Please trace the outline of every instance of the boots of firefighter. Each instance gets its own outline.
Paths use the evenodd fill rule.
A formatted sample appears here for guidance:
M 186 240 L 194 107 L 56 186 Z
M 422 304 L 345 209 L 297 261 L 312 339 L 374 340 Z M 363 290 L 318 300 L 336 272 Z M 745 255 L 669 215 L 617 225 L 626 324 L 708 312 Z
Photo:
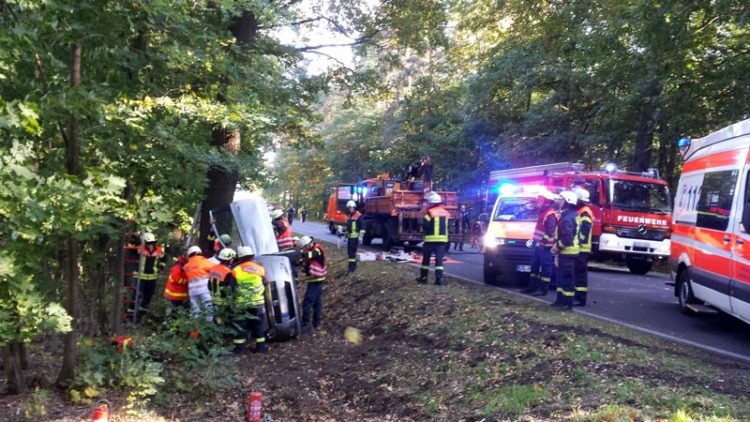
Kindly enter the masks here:
M 265 339 L 263 339 L 263 341 L 256 340 L 256 352 L 259 353 L 267 353 L 268 349 L 268 347 L 265 341 Z
M 429 267 L 422 266 L 420 269 L 420 275 L 416 280 L 417 282 L 422 283 L 426 283 L 428 275 Z
M 443 272 L 444 270 L 442 266 L 437 266 L 435 270 L 435 285 L 442 285 L 443 283 L 442 278 L 443 280 Z
M 537 290 L 539 286 L 538 285 L 538 277 L 539 277 L 538 273 L 532 273 L 530 275 L 528 284 L 526 288 L 522 290 L 523 293 L 527 293 L 528 294 L 533 293 Z

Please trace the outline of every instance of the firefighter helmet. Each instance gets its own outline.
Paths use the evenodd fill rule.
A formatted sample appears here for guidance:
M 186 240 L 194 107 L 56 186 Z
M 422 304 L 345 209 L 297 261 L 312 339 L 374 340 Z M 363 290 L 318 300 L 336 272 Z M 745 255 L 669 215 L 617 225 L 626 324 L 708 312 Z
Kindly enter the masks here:
M 237 254 L 233 249 L 229 248 L 223 248 L 217 255 L 218 259 L 224 261 L 228 261 L 237 256 Z
M 581 187 L 577 186 L 574 190 L 574 191 L 577 196 L 578 200 L 584 203 L 588 204 L 590 201 L 590 196 L 589 191 Z
M 188 249 L 187 254 L 188 257 L 195 255 L 199 255 L 202 254 L 202 251 L 200 247 L 196 245 L 193 245 Z
M 566 203 L 572 205 L 576 205 L 578 200 L 577 196 L 574 192 L 569 190 L 565 190 L 560 193 L 560 195 L 564 201 Z
M 442 202 L 442 199 L 439 194 L 433 191 L 432 191 L 427 194 L 426 198 L 428 203 L 433 204 L 438 204 Z
M 248 256 L 254 256 L 255 254 L 254 250 L 249 246 L 240 246 L 237 251 L 237 256 L 238 258 L 242 258 Z
M 227 234 L 222 234 L 220 237 L 221 242 L 225 245 L 231 244 L 232 242 L 231 236 L 230 236 Z
M 154 234 L 149 232 L 145 232 L 143 236 L 143 241 L 146 243 L 151 243 L 156 242 L 156 238 Z
M 308 236 L 303 236 L 299 239 L 298 246 L 298 247 L 302 248 L 306 247 L 311 244 L 312 244 L 313 240 L 312 237 Z
M 356 208 L 356 202 L 352 200 L 350 200 L 346 203 L 346 207 L 349 208 Z
M 271 219 L 274 220 L 283 216 L 284 215 L 284 211 L 280 209 L 274 209 L 270 214 Z

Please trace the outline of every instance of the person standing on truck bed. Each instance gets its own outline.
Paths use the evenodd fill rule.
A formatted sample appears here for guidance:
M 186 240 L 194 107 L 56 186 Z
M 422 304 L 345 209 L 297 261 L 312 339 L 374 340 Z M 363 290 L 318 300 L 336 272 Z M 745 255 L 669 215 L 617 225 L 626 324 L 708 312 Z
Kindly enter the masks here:
M 587 266 L 592 247 L 593 212 L 588 205 L 590 202 L 590 196 L 589 191 L 581 187 L 576 187 L 574 190 L 578 198 L 578 202 L 577 213 L 580 225 L 579 238 L 580 251 L 575 263 L 575 293 L 573 306 L 585 306 L 587 301 L 588 281 Z
M 430 259 L 433 253 L 435 254 L 435 285 L 442 285 L 443 270 L 443 259 L 445 255 L 448 243 L 448 222 L 450 214 L 442 205 L 442 198 L 436 192 L 432 191 L 427 194 L 426 198 L 430 207 L 425 215 L 422 228 L 424 233 L 423 254 L 423 258 L 420 270 L 420 275 L 416 280 L 421 283 L 426 283 L 429 271 Z
M 533 238 L 534 246 L 534 254 L 532 260 L 529 286 L 523 291 L 534 296 L 546 296 L 549 290 L 554 263 L 551 251 L 555 241 L 555 233 L 558 222 L 557 210 L 555 205 L 559 195 L 557 195 L 545 190 L 539 193 L 537 204 L 541 211 L 538 217 Z
M 356 201 L 350 200 L 346 204 L 348 213 L 346 230 L 347 232 L 347 243 L 348 265 L 348 273 L 352 273 L 356 270 L 357 264 L 356 257 L 359 240 L 359 233 L 361 229 L 360 222 L 361 213 L 356 210 Z
M 552 305 L 562 310 L 571 310 L 575 293 L 575 263 L 580 251 L 579 244 L 579 221 L 577 213 L 577 207 L 578 197 L 573 191 L 563 191 L 559 194 L 563 199 L 563 211 L 557 226 L 555 241 L 552 252 L 558 255 L 557 290 L 557 299 Z

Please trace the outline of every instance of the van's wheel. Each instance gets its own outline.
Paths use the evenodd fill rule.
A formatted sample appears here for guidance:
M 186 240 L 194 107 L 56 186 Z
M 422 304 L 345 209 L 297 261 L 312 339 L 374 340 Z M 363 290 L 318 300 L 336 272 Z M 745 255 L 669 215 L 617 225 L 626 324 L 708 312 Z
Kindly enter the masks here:
M 484 277 L 484 283 L 490 285 L 497 285 L 497 278 L 498 274 L 493 267 L 489 265 L 488 259 L 485 256 L 484 261 L 483 269 Z
M 644 275 L 648 273 L 652 269 L 653 265 L 653 261 L 648 260 L 644 257 L 637 258 L 632 256 L 628 256 L 626 260 L 626 264 L 630 272 L 637 275 Z
M 686 268 L 679 273 L 677 281 L 678 283 L 678 300 L 681 313 L 692 316 L 696 313 L 687 305 L 699 303 L 699 301 L 694 297 L 691 284 L 689 272 Z
M 329 232 L 332 234 L 336 234 L 337 232 L 335 225 L 334 226 L 333 222 L 330 222 L 329 225 Z

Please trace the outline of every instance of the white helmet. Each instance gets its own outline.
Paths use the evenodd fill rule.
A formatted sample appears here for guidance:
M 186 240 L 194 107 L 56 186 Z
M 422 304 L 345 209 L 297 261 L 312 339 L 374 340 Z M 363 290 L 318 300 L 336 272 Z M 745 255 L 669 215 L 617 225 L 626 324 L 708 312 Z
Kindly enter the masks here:
M 196 245 L 193 245 L 188 249 L 187 254 L 188 257 L 198 254 L 202 254 L 202 251 L 200 247 Z
M 346 203 L 346 207 L 349 208 L 356 208 L 357 206 L 355 201 L 351 200 L 350 200 Z
M 274 220 L 284 215 L 284 211 L 279 209 L 274 209 L 270 214 L 271 219 Z
M 560 192 L 560 196 L 561 196 L 565 203 L 572 205 L 576 205 L 578 200 L 578 197 L 573 191 L 567 190 Z
M 303 236 L 299 239 L 298 243 L 298 247 L 303 248 L 311 244 L 313 241 L 312 237 L 308 236 Z
M 442 199 L 439 194 L 433 191 L 430 191 L 426 196 L 427 202 L 431 204 L 438 204 L 442 202 Z
M 145 232 L 143 236 L 143 241 L 147 243 L 149 243 L 156 242 L 156 238 L 154 234 L 149 232 Z
M 221 242 L 225 245 L 231 244 L 232 242 L 231 236 L 227 234 L 222 234 L 220 237 Z
M 237 251 L 237 256 L 238 258 L 242 258 L 247 256 L 251 256 L 255 255 L 255 253 L 251 246 L 240 246 Z
M 224 261 L 228 261 L 237 256 L 237 254 L 233 249 L 229 248 L 223 248 L 218 254 L 218 259 Z
M 589 191 L 579 186 L 574 187 L 574 191 L 578 198 L 578 200 L 584 203 L 589 203 L 590 201 L 590 196 Z

